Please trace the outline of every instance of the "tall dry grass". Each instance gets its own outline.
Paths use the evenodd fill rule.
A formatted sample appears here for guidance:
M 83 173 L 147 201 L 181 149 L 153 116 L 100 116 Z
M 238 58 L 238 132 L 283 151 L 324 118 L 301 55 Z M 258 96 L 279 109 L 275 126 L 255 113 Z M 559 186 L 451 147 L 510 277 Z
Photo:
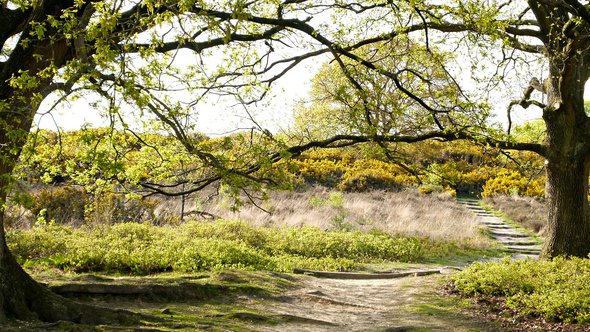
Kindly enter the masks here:
M 548 213 L 546 203 L 541 199 L 529 197 L 511 196 L 494 196 L 492 197 L 485 198 L 484 202 L 492 206 L 493 208 L 502 212 L 511 220 L 518 223 L 524 227 L 533 231 L 539 235 L 543 236 L 545 233 L 546 224 Z
M 270 193 L 270 200 L 259 202 L 260 206 L 246 205 L 236 212 L 232 212 L 230 202 L 222 196 L 206 199 L 212 192 L 202 193 L 197 197 L 190 197 L 185 200 L 185 212 L 195 211 L 206 212 L 202 214 L 189 214 L 183 220 L 215 217 L 226 219 L 243 220 L 253 225 L 269 227 L 314 226 L 326 230 L 360 230 L 367 231 L 378 229 L 391 234 L 428 238 L 435 241 L 443 241 L 476 246 L 487 246 L 488 241 L 482 233 L 474 215 L 456 203 L 455 199 L 447 194 L 434 194 L 426 195 L 414 190 L 399 192 L 376 191 L 360 193 L 343 193 L 322 187 L 312 187 L 305 191 L 297 192 L 278 191 Z M 156 225 L 174 224 L 178 222 L 181 212 L 181 197 L 174 198 L 152 198 L 148 201 L 135 202 L 141 209 L 136 208 L 129 202 L 117 205 L 123 205 L 116 211 L 110 208 L 114 206 L 110 200 L 106 200 L 108 209 L 94 210 L 93 213 L 101 215 L 104 224 L 112 224 L 127 221 L 150 222 Z M 10 225 L 15 228 L 29 228 L 37 222 L 38 217 L 15 206 L 9 209 L 11 220 Z M 92 220 L 59 221 L 55 223 L 76 226 L 92 223 Z
M 488 245 L 489 241 L 483 234 L 475 216 L 457 203 L 452 196 L 444 194 L 423 195 L 416 190 L 397 192 L 374 191 L 363 193 L 339 193 L 319 186 L 303 192 L 273 192 L 270 199 L 261 203 L 260 207 L 269 212 L 252 205 L 243 206 L 238 212 L 231 212 L 223 198 L 216 198 L 205 204 L 200 203 L 192 206 L 224 219 L 237 219 L 246 221 L 254 225 L 268 227 L 315 226 L 325 230 L 344 229 L 358 229 L 366 231 L 377 229 L 393 234 L 424 237 L 434 240 L 482 246 Z M 174 208 L 169 201 L 167 208 Z M 174 202 L 177 210 L 180 203 Z

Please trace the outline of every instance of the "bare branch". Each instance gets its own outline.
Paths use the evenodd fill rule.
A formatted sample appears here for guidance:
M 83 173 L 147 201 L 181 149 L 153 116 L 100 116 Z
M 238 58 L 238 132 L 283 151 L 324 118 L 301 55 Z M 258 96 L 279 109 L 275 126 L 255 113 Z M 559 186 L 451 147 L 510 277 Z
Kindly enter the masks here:
M 518 105 L 525 109 L 529 108 L 532 104 L 542 109 L 543 109 L 547 106 L 542 103 L 535 100 L 531 100 L 531 95 L 533 91 L 537 90 L 545 94 L 545 87 L 541 84 L 537 78 L 532 78 L 530 82 L 528 87 L 524 90 L 523 97 L 519 100 L 515 100 L 510 103 L 507 110 L 508 126 L 507 130 L 507 134 L 510 135 L 512 127 L 512 122 L 511 111 L 514 106 Z

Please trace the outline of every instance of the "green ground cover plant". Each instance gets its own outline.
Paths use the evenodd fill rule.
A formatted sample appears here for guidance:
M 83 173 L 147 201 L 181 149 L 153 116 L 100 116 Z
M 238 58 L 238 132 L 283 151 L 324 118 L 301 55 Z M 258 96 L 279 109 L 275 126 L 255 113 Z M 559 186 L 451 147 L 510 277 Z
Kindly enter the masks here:
M 550 260 L 519 260 L 515 261 L 508 259 L 495 262 L 481 263 L 475 263 L 463 271 L 451 277 L 454 287 L 463 295 L 475 297 L 497 297 L 505 302 L 506 307 L 516 311 L 520 315 L 530 317 L 539 317 L 552 321 L 571 323 L 590 323 L 590 260 L 578 258 L 568 259 L 561 257 Z
M 143 223 L 128 223 L 105 226 L 74 228 L 62 225 L 39 225 L 27 230 L 9 230 L 8 237 L 10 246 L 20 263 L 28 267 L 44 266 L 79 272 L 95 271 L 128 273 L 140 275 L 165 271 L 180 271 L 184 272 L 216 270 L 230 268 L 291 272 L 295 267 L 336 271 L 359 269 L 363 263 L 390 261 L 410 262 L 424 258 L 427 254 L 423 249 L 424 239 L 409 237 L 397 237 L 378 230 L 369 232 L 353 231 L 324 231 L 315 227 L 263 228 L 236 221 L 219 221 L 215 222 L 190 222 L 174 227 L 161 227 Z

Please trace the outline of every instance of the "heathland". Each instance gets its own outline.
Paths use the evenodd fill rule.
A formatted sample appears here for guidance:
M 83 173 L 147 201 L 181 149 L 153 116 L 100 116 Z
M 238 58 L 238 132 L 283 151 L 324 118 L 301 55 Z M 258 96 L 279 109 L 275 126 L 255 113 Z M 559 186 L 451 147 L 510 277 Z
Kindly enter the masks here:
M 200 167 L 176 152 L 182 148 L 164 136 L 152 134 L 140 138 L 106 128 L 62 133 L 40 131 L 32 137 L 17 169 L 18 178 L 7 206 L 7 240 L 16 258 L 35 278 L 48 284 L 54 291 L 81 301 L 136 312 L 129 322 L 81 328 L 104 330 L 137 326 L 159 330 L 279 330 L 283 327 L 306 330 L 330 330 L 340 325 L 360 329 L 400 327 L 437 330 L 479 330 L 584 329 L 590 320 L 590 265 L 586 259 L 557 258 L 549 261 L 495 259 L 507 255 L 488 235 L 473 213 L 457 203 L 457 197 L 474 197 L 482 200 L 480 205 L 542 241 L 545 223 L 543 161 L 527 152 L 509 155 L 492 148 L 461 142 L 446 144 L 431 142 L 397 146 L 395 159 L 373 146 L 360 146 L 312 151 L 275 165 L 251 183 L 239 185 L 221 180 L 198 192 L 182 192 L 192 173 Z M 378 274 L 406 271 L 461 271 L 447 277 L 440 274 L 399 279 L 351 280 L 318 279 L 292 274 L 297 269 Z M 239 157 L 241 149 L 228 138 L 202 138 L 201 144 L 224 147 Z M 71 322 L 49 325 L 13 322 L 5 328 L 72 329 Z M 154 184 L 177 190 L 175 195 L 163 195 Z

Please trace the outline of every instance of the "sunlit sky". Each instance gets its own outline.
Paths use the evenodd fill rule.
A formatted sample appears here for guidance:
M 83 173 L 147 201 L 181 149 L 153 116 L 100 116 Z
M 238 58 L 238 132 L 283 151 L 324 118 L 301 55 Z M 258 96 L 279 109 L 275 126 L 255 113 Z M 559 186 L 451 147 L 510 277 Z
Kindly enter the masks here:
M 296 101 L 306 98 L 311 88 L 311 80 L 323 61 L 313 60 L 305 62 L 289 72 L 275 84 L 270 98 L 256 105 L 249 107 L 249 112 L 260 126 L 273 132 L 277 132 L 288 128 L 292 123 L 292 111 Z M 51 111 L 49 115 L 42 116 L 38 115 L 35 122 L 39 128 L 55 130 L 73 130 L 80 129 L 85 124 L 93 127 L 108 126 L 109 120 L 101 117 L 97 111 L 93 109 L 91 97 L 83 97 L 75 101 L 62 103 L 58 108 Z M 241 107 L 233 107 L 228 103 L 211 101 L 208 105 L 203 105 L 196 118 L 198 131 L 210 136 L 223 135 L 238 130 L 251 128 L 255 126 Z M 520 124 L 530 120 L 540 118 L 542 114 L 541 110 L 535 107 L 531 107 L 527 110 L 517 107 L 513 110 L 512 117 L 513 123 Z M 506 110 L 509 99 L 498 97 L 494 104 L 495 121 L 506 124 Z M 41 108 L 39 114 L 45 113 L 53 101 L 49 98 Z M 590 99 L 590 84 L 587 84 L 585 98 Z M 126 121 L 133 122 L 133 118 Z
M 273 132 L 288 128 L 292 122 L 292 111 L 296 101 L 306 98 L 311 88 L 311 80 L 321 63 L 316 61 L 301 64 L 283 77 L 273 86 L 272 93 L 267 99 L 255 105 L 249 106 L 249 111 L 260 126 Z M 109 126 L 109 119 L 101 118 L 99 111 L 94 110 L 91 104 L 94 100 L 92 96 L 82 97 L 76 101 L 64 102 L 55 109 L 51 110 L 50 115 L 39 115 L 47 112 L 48 108 L 52 105 L 55 98 L 47 98 L 36 117 L 35 122 L 39 128 L 57 130 L 56 124 L 61 130 L 74 130 L 79 129 L 84 125 L 89 125 L 94 127 Z M 253 128 L 253 123 L 241 107 L 232 107 L 233 103 L 211 101 L 198 110 L 197 121 L 197 129 L 201 132 L 208 135 L 222 135 L 240 129 Z

